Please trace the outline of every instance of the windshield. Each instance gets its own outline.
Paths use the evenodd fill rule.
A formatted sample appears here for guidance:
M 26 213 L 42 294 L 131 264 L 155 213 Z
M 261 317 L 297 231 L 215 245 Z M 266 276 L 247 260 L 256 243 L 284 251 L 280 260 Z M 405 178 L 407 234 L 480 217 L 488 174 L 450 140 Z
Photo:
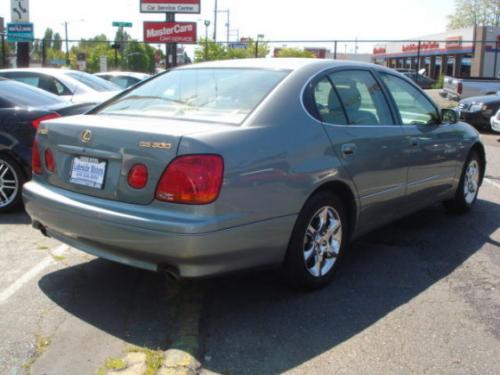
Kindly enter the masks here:
M 286 75 L 288 71 L 279 70 L 220 68 L 201 68 L 176 70 L 162 75 L 142 85 L 106 106 L 100 113 L 174 118 L 198 121 L 210 121 L 234 124 L 240 124 Z
M 11 103 L 15 107 L 49 107 L 63 104 L 66 102 L 55 95 L 54 95 L 45 91 L 14 81 L 7 80 L 3 81 L 0 81 L 0 97 Z
M 112 83 L 103 79 L 84 72 L 67 72 L 66 74 L 70 77 L 99 92 L 119 91 L 121 88 Z

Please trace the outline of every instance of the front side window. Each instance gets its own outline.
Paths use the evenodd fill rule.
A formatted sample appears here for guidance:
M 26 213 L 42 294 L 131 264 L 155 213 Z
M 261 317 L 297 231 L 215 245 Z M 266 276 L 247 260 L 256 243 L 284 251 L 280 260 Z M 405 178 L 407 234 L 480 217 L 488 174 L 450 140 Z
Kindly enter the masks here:
M 330 74 L 329 76 L 337 91 L 344 107 L 350 124 L 359 125 L 390 125 L 394 124 L 389 106 L 380 87 L 370 72 L 362 70 L 355 70 L 351 71 L 342 71 Z
M 382 78 L 392 96 L 400 114 L 403 125 L 425 125 L 438 124 L 440 121 L 440 117 L 434 105 L 416 88 L 404 80 L 391 74 L 381 73 Z
M 290 71 L 282 70 L 220 68 L 219 68 L 192 68 L 171 71 L 155 78 L 129 92 L 125 95 L 115 100 L 102 109 L 99 113 L 104 114 L 134 115 L 139 116 L 161 117 L 197 121 L 207 121 L 234 124 L 240 124 Z
M 325 77 L 316 84 L 313 92 L 315 105 L 321 121 L 327 123 L 344 125 L 348 123 L 337 95 L 329 79 Z

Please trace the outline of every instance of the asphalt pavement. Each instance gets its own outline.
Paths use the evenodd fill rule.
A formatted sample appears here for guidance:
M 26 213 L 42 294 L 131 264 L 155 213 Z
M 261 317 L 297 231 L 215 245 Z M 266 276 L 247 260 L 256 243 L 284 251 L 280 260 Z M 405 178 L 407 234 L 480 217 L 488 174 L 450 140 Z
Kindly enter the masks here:
M 331 285 L 314 293 L 300 293 L 290 290 L 275 270 L 255 271 L 213 279 L 179 282 L 162 275 L 134 269 L 90 256 L 45 237 L 31 228 L 26 213 L 20 212 L 0 216 L 0 333 L 0 374 L 94 374 L 112 359 L 121 359 L 134 348 L 162 353 L 173 347 L 192 354 L 202 363 L 202 373 L 243 374 L 305 373 L 312 374 L 400 374 L 405 373 L 476 374 L 500 374 L 500 135 L 484 134 L 483 140 L 487 148 L 488 168 L 476 207 L 469 215 L 449 215 L 439 204 L 373 232 L 354 243 Z

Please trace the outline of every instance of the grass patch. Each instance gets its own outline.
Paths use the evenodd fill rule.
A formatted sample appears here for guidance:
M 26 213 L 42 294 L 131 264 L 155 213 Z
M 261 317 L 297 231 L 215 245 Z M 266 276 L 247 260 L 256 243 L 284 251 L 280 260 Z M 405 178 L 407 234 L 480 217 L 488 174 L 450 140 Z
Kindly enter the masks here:
M 125 360 L 114 358 L 109 358 L 105 360 L 105 362 L 104 366 L 99 369 L 96 374 L 97 375 L 105 375 L 107 374 L 109 370 L 117 370 L 117 371 L 125 369 L 127 366 L 127 364 Z
M 146 367 L 147 365 L 146 371 L 143 375 L 155 375 L 161 367 L 164 357 L 163 352 L 158 350 L 153 350 L 146 348 L 132 347 L 127 350 L 129 352 L 138 352 L 146 354 Z
M 34 353 L 31 356 L 29 360 L 25 362 L 22 366 L 24 369 L 28 370 L 28 373 L 31 367 L 36 361 L 47 349 L 50 344 L 50 339 L 51 338 L 36 334 L 35 337 Z
M 61 261 L 65 260 L 65 257 L 63 256 L 55 255 L 51 254 L 52 258 L 57 261 Z

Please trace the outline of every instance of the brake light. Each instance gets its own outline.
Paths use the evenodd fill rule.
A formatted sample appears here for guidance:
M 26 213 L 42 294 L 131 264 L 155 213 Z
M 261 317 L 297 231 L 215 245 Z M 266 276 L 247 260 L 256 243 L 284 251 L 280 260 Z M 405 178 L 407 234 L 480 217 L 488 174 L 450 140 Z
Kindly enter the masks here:
M 40 157 L 40 153 L 39 148 L 38 141 L 35 139 L 33 143 L 32 150 L 32 172 L 36 174 L 40 174 L 42 173 L 42 169 Z
M 50 149 L 46 149 L 44 154 L 45 160 L 45 165 L 48 171 L 52 173 L 55 173 L 56 169 L 56 164 L 54 156 L 51 150 Z
M 217 199 L 219 195 L 222 183 L 224 166 L 224 162 L 222 157 L 217 155 L 188 155 L 175 158 L 166 169 L 161 178 L 156 191 L 155 198 L 162 201 L 187 204 L 206 204 L 211 203 Z
M 461 82 L 459 82 L 457 88 L 457 90 L 458 94 L 462 94 L 463 90 L 463 83 Z
M 137 164 L 130 169 L 127 180 L 129 185 L 133 188 L 137 189 L 141 189 L 145 187 L 147 183 L 148 179 L 148 170 L 146 166 L 142 164 Z
M 36 129 L 38 129 L 41 122 L 44 121 L 61 117 L 60 115 L 56 113 L 51 113 L 53 114 L 49 114 L 36 119 L 32 121 L 32 126 Z

